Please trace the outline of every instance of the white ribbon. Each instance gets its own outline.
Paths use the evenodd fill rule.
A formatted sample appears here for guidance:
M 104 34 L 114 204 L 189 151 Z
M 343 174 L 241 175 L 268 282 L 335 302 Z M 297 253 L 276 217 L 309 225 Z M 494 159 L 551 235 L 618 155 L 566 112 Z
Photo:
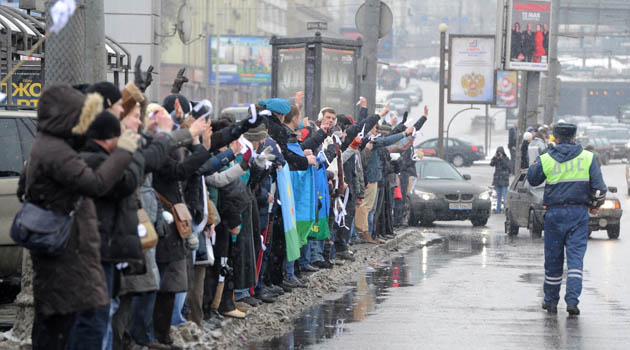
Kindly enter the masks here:
M 75 11 L 76 9 L 76 0 L 58 0 L 50 9 L 50 14 L 53 24 L 49 30 L 57 34 L 64 28 Z
M 335 200 L 335 204 L 333 210 L 335 217 L 335 222 L 339 227 L 343 227 L 349 229 L 345 223 L 345 216 L 347 215 L 346 208 L 349 195 L 349 188 L 346 188 L 343 201 L 339 196 Z
M 364 135 L 365 128 L 365 124 L 364 123 L 362 130 L 357 136 L 361 139 L 363 139 Z
M 200 101 L 194 106 L 193 111 L 195 112 L 199 112 L 204 106 L 206 107 L 208 111 L 200 117 L 205 118 L 206 117 L 212 113 L 213 109 L 212 103 L 207 99 L 205 99 Z

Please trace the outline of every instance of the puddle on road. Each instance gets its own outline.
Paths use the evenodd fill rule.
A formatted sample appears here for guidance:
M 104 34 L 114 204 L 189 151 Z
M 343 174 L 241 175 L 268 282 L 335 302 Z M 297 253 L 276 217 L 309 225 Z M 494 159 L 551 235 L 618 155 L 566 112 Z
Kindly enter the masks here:
M 411 251 L 402 256 L 395 257 L 386 264 L 368 267 L 351 289 L 338 299 L 325 301 L 321 304 L 312 307 L 305 311 L 302 316 L 293 323 L 294 329 L 282 336 L 262 342 L 253 343 L 244 347 L 251 350 L 282 349 L 303 349 L 326 340 L 342 337 L 345 331 L 347 323 L 359 322 L 374 312 L 382 302 L 389 298 L 392 288 L 403 288 L 421 283 L 442 267 L 446 266 L 449 260 L 480 254 L 484 251 L 488 240 L 492 240 L 491 244 L 495 246 L 506 244 L 505 236 L 494 236 L 463 234 L 453 234 L 442 240 L 441 244 Z

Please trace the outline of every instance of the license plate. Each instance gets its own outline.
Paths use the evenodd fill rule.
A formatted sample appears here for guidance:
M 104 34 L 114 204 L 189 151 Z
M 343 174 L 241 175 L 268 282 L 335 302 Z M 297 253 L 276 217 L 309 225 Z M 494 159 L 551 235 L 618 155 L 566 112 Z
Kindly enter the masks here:
M 452 210 L 472 210 L 472 203 L 449 203 L 449 209 Z

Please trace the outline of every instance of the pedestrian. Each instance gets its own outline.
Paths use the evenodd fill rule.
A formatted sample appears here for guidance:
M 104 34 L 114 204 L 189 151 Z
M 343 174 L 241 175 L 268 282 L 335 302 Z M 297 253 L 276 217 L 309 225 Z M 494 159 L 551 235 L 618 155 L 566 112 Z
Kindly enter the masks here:
M 17 195 L 22 200 L 27 199 L 32 203 L 48 210 L 66 214 L 75 211 L 75 222 L 66 248 L 57 257 L 32 253 L 33 271 L 33 291 L 35 310 L 32 332 L 32 349 L 65 349 L 78 312 L 106 306 L 109 302 L 106 282 L 100 255 L 100 240 L 95 208 L 92 198 L 105 194 L 112 188 L 132 159 L 132 154 L 137 146 L 137 135 L 130 131 L 121 135 L 116 148 L 98 168 L 93 170 L 86 164 L 77 151 L 82 146 L 85 133 L 94 118 L 101 111 L 103 100 L 98 94 L 85 95 L 67 85 L 56 85 L 48 88 L 42 93 L 38 107 L 38 131 L 30 151 L 30 157 L 21 175 Z
M 528 153 L 529 167 L 536 160 L 538 156 L 546 152 L 547 151 L 546 136 L 544 130 L 541 126 L 533 136 L 533 140 L 529 143 L 528 148 Z
M 501 146 L 497 148 L 496 152 L 491 161 L 490 166 L 492 166 L 496 169 L 494 171 L 493 182 L 492 184 L 495 188 L 497 196 L 497 202 L 496 213 L 498 214 L 502 212 L 502 207 L 503 201 L 507 193 L 507 188 L 509 184 L 510 166 L 510 160 L 506 154 L 503 147 Z
M 599 165 L 591 152 L 582 149 L 581 145 L 575 143 L 577 127 L 573 124 L 557 123 L 552 131 L 559 144 L 549 152 L 538 157 L 528 171 L 528 182 L 534 187 L 546 182 L 543 201 L 546 208 L 544 227 L 545 260 L 544 301 L 542 307 L 549 313 L 557 314 L 557 306 L 563 275 L 565 250 L 567 261 L 567 275 L 565 299 L 568 315 L 580 315 L 578 304 L 582 288 L 583 272 L 583 260 L 587 246 L 589 231 L 589 213 L 596 215 L 604 201 L 607 188 L 604 182 Z

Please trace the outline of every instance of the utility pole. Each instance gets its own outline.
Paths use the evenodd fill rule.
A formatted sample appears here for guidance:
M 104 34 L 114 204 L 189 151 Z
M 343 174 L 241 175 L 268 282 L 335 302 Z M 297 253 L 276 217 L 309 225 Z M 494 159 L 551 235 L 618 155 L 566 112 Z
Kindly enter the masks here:
M 448 29 L 448 25 L 441 23 L 438 28 L 440 32 L 440 66 L 439 75 L 440 73 L 439 82 L 439 113 L 438 136 L 438 158 L 444 159 L 443 149 L 444 139 L 444 105 L 445 73 L 446 34 L 446 32 Z
M 104 4 L 103 0 L 85 1 L 85 18 L 90 20 L 84 21 L 85 43 L 85 72 L 84 78 L 86 83 L 92 83 L 107 80 L 106 69 L 106 57 L 104 19 Z
M 381 9 L 381 0 L 366 0 L 364 5 L 366 9 L 364 16 L 364 23 L 368 24 L 362 32 L 364 38 L 363 42 L 363 46 L 361 50 L 363 58 L 364 76 L 361 86 L 361 96 L 366 97 L 368 111 L 372 112 L 375 110 L 377 81 L 377 54 L 379 37 Z
M 85 17 L 86 7 L 84 1 L 77 1 L 77 6 L 76 10 L 64 28 L 57 34 L 53 35 L 46 41 L 45 58 L 45 77 L 44 84 L 47 86 L 58 84 L 78 84 L 87 82 L 85 76 L 86 48 Z M 54 0 L 46 0 L 46 8 L 47 14 L 56 1 Z M 46 27 L 48 28 L 52 25 L 52 21 L 51 17 L 46 15 Z M 101 55 L 106 54 L 102 51 Z
M 544 102 L 544 123 L 550 125 L 553 121 L 554 107 L 555 107 L 557 88 L 557 78 L 561 68 L 557 57 L 558 47 L 559 18 L 560 0 L 555 0 L 551 2 L 551 26 L 550 31 L 548 60 L 549 68 L 546 84 L 546 94 Z
M 527 72 L 522 71 L 520 80 L 521 84 L 519 88 L 518 111 L 518 115 L 516 133 L 516 140 L 517 138 L 516 147 L 516 152 L 515 169 L 520 169 L 521 160 L 521 156 L 520 147 L 522 145 L 524 132 L 527 130 L 527 83 L 528 85 L 527 76 Z M 520 173 L 515 171 L 515 175 Z
M 221 14 L 219 13 L 217 17 L 217 21 L 215 27 L 214 26 L 215 32 L 215 37 L 217 42 L 216 47 L 216 59 L 213 63 L 215 76 L 214 101 L 214 118 L 218 119 L 221 107 L 220 106 L 219 97 L 220 99 L 220 80 L 219 57 L 221 37 L 220 34 L 221 28 L 219 22 L 221 19 Z

